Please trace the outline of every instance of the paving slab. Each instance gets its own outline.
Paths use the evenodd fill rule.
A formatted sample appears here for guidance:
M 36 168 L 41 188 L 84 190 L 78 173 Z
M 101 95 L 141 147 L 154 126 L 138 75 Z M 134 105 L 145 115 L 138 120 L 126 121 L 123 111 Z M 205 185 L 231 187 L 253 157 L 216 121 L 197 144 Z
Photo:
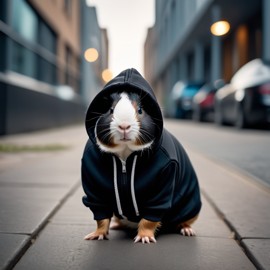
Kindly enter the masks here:
M 53 185 L 54 186 L 64 186 L 69 187 L 73 184 L 75 179 L 77 180 L 80 176 L 80 167 L 81 161 L 80 161 L 82 150 L 77 148 L 68 150 L 64 150 L 44 156 L 34 158 L 17 165 L 11 168 L 0 170 L 0 185 L 13 185 L 18 184 L 18 186 L 24 185 L 45 186 Z
M 0 136 L 0 141 L 4 143 L 14 143 L 18 145 L 38 145 L 42 144 L 45 145 L 52 144 L 73 145 L 77 145 L 87 138 L 87 135 L 85 130 L 84 121 L 80 124 L 76 125 L 64 126 L 62 127 L 36 131 L 24 133 L 8 135 L 6 136 Z
M 258 268 L 259 269 L 268 270 L 270 265 L 270 239 L 243 239 L 242 242 L 243 245 L 246 249 L 250 257 L 255 264 Z
M 89 208 L 85 207 L 82 202 L 82 197 L 84 194 L 81 185 L 80 185 L 76 192 L 73 194 L 61 208 L 53 218 L 50 222 L 54 224 L 67 225 L 67 224 L 74 225 L 88 225 L 92 223 L 93 223 L 93 215 Z
M 20 254 L 22 250 L 25 250 L 29 245 L 30 237 L 26 235 L 12 234 L 0 234 L 0 251 L 1 249 L 0 256 L 0 269 L 4 269 L 12 262 L 14 258 Z
M 246 238 L 270 238 L 270 213 L 269 209 L 270 203 L 270 192 L 252 180 L 231 169 L 204 157 L 197 153 L 190 150 L 189 153 L 200 180 L 200 184 L 202 189 L 208 197 L 220 211 L 224 217 L 234 229 L 237 234 L 239 239 Z
M 84 225 L 66 225 L 66 226 L 51 224 L 42 233 L 35 243 L 28 251 L 19 262 L 14 269 L 42 270 L 53 269 L 93 269 L 98 270 L 109 269 L 113 270 L 130 269 L 155 269 L 160 270 L 168 269 L 172 270 L 177 269 L 220 269 L 224 270 L 229 269 L 255 269 L 234 240 L 221 238 L 185 237 L 173 234 L 161 235 L 158 239 L 158 243 L 148 245 L 139 243 L 134 244 L 131 236 L 124 231 L 111 231 L 109 241 L 86 241 L 81 238 L 89 231 L 89 227 Z
M 66 189 L 58 188 L 35 188 L 29 187 L 23 188 L 5 187 L 6 186 L 0 188 L 0 203 L 1 207 L 0 216 L 0 233 L 10 233 L 33 234 L 42 224 L 48 217 L 53 209 L 59 205 L 61 199 L 65 194 L 67 192 Z
M 87 135 L 84 126 L 84 122 L 80 125 L 71 126 L 39 131 L 29 133 L 5 136 L 0 136 L 0 144 L 8 144 L 20 146 L 40 146 L 57 145 L 66 147 L 62 150 L 56 151 L 27 151 L 7 153 L 1 152 L 0 155 L 0 183 L 2 178 L 1 173 L 7 171 L 5 170 L 12 171 L 15 167 L 17 168 L 26 166 L 29 164 L 33 166 L 37 165 L 40 160 L 44 160 L 43 163 L 48 162 L 55 157 L 60 157 L 58 162 L 52 162 L 51 164 L 55 163 L 54 167 L 50 169 L 48 165 L 50 171 L 58 166 L 65 166 L 68 171 L 68 159 L 76 162 L 80 162 L 80 158 L 87 139 Z M 67 156 L 67 162 L 61 162 L 61 156 Z M 73 165 L 71 162 L 69 165 Z

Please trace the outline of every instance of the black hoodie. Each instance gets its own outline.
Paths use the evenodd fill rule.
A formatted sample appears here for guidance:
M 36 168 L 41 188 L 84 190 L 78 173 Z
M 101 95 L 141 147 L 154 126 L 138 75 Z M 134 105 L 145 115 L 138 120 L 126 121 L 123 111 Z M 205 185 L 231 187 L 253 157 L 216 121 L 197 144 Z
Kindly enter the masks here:
M 194 217 L 200 212 L 201 204 L 199 186 L 195 172 L 185 150 L 172 134 L 163 128 L 163 120 L 161 111 L 152 89 L 145 79 L 134 69 L 129 69 L 122 72 L 108 83 L 104 88 L 94 99 L 89 106 L 86 117 L 86 128 L 89 138 L 84 151 L 82 161 L 82 183 L 86 196 L 83 197 L 83 203 L 93 211 L 95 220 L 110 218 L 114 214 L 120 218 L 126 217 L 128 220 L 137 222 L 142 218 L 152 221 L 160 221 L 164 224 L 176 225 Z M 102 152 L 96 144 L 94 129 L 99 115 L 108 111 L 111 105 L 108 98 L 110 94 L 122 90 L 136 92 L 143 95 L 148 108 L 144 108 L 158 126 L 154 144 L 149 151 L 142 151 L 134 152 L 129 156 L 124 164 L 113 154 Z

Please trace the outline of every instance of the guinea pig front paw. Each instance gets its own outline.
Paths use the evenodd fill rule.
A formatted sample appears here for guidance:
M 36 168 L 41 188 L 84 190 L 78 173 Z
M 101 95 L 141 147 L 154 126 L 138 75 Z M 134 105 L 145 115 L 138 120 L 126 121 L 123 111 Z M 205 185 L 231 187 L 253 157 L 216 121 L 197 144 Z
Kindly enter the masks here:
M 181 234 L 184 236 L 196 236 L 196 234 L 195 230 L 194 230 L 189 226 L 183 226 L 180 231 L 180 235 Z
M 89 234 L 84 237 L 84 240 L 108 240 L 108 234 L 106 233 L 102 233 L 98 231 L 94 231 L 96 232 L 93 232 Z
M 156 243 L 157 242 L 154 236 L 143 236 L 137 235 L 134 239 L 134 243 L 142 242 L 143 244 L 146 243 L 150 244 L 152 241 L 152 243 Z

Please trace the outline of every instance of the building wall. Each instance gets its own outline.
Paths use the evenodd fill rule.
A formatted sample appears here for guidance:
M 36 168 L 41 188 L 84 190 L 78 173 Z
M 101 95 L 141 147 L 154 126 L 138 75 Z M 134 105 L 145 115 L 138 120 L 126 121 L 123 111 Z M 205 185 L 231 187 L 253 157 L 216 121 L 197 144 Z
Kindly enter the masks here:
M 194 61 L 203 61 L 203 57 L 197 56 L 194 51 L 204 50 L 195 43 L 190 46 L 180 47 L 188 37 L 190 27 L 195 23 L 199 13 L 208 5 L 211 0 L 167 0 L 169 1 L 156 0 L 156 21 L 154 26 L 148 34 L 145 43 L 145 76 L 157 91 L 158 98 L 161 103 L 166 103 L 165 99 L 170 90 L 177 81 L 181 79 L 185 80 L 189 77 L 192 78 L 201 76 L 198 72 L 204 68 L 196 66 L 197 70 L 194 70 Z
M 268 0 L 240 0 L 236 1 L 232 0 L 167 0 L 169 1 L 156 0 L 156 21 L 154 26 L 148 33 L 145 43 L 145 74 L 150 83 L 156 90 L 159 99 L 161 103 L 165 104 L 173 85 L 179 80 L 188 81 L 199 81 L 212 82 L 218 79 L 230 80 L 232 76 L 242 65 L 255 58 L 261 57 L 266 61 L 270 61 L 270 32 L 265 30 L 270 28 L 270 20 L 268 15 L 270 12 L 270 5 Z M 222 37 L 216 37 L 210 34 L 210 27 L 213 22 L 221 19 L 225 19 L 229 21 L 231 25 L 231 29 L 228 34 Z
M 0 1 L 0 60 L 0 135 L 4 134 L 15 133 L 57 126 L 84 120 L 85 102 L 89 96 L 89 89 L 82 91 L 82 83 L 90 78 L 93 88 L 97 91 L 101 85 L 100 73 L 90 69 L 88 73 L 82 73 L 82 63 L 84 63 L 82 41 L 86 40 L 90 41 L 97 32 L 98 40 L 98 46 L 103 47 L 101 54 L 108 49 L 108 40 L 104 31 L 99 28 L 95 12 L 87 14 L 92 17 L 87 22 L 82 19 L 82 11 L 81 6 L 86 4 L 84 0 L 11 0 L 7 1 Z M 106 65 L 108 52 L 106 52 L 104 57 L 100 57 L 96 64 L 99 72 Z M 87 30 L 93 26 L 96 28 L 92 32 Z M 83 32 L 83 39 L 80 38 Z
M 29 2 L 33 7 L 55 32 L 57 36 L 57 52 L 58 80 L 59 84 L 70 84 L 79 93 L 79 89 L 81 52 L 80 41 L 80 1 L 64 0 L 60 0 L 54 1 L 50 0 L 46 1 L 34 0 L 29 0 Z
M 13 71 L 53 85 L 70 85 L 78 94 L 80 89 L 80 65 L 81 59 L 80 36 L 80 2 L 71 0 L 67 1 L 62 0 L 54 1 L 50 0 L 46 1 L 32 0 L 12 0 L 8 1 L 1 1 L 0 8 L 2 11 L 0 19 L 0 32 L 2 36 L 2 46 L 5 46 L 3 53 L 3 60 L 0 71 Z M 66 7 L 69 2 L 69 8 Z

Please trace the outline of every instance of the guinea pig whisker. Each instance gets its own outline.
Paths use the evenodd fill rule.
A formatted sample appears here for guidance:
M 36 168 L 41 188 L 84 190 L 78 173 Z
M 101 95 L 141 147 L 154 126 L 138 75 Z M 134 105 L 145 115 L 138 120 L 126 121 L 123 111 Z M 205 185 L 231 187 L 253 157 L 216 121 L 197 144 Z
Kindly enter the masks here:
M 108 126 L 108 124 L 100 124 L 98 125 L 103 127 L 104 126 Z M 108 131 L 110 128 L 107 128 Z
M 139 136 L 139 138 L 138 138 L 141 145 L 146 144 L 144 143 L 148 142 L 147 137 L 140 133 Z
M 154 117 L 151 115 L 151 117 L 154 121 L 155 120 L 161 121 L 160 118 Z M 153 122 L 153 124 L 157 125 L 157 126 L 159 125 Z
M 140 101 L 142 101 L 146 96 L 147 98 L 147 93 L 145 93 L 145 92 L 141 90 L 140 95 Z M 142 94 L 143 94 L 143 95 L 142 96 Z
M 95 117 L 89 118 L 91 119 L 86 119 L 86 122 L 89 122 L 96 119 L 100 117 L 101 114 Z
M 98 112 L 90 112 L 93 114 L 102 115 L 104 113 Z
M 142 129 L 140 133 L 140 135 L 144 140 L 147 139 L 152 140 L 153 138 L 152 134 L 146 130 L 144 129 Z
M 106 141 L 111 139 L 111 135 L 110 132 L 107 132 L 107 133 L 103 135 L 100 139 L 102 141 Z
M 106 134 L 110 134 L 111 132 L 110 128 L 106 128 L 108 129 L 105 129 L 102 133 Z
M 107 137 L 110 133 L 110 128 L 105 128 L 107 129 L 103 130 L 101 134 L 101 135 L 103 139 L 105 135 Z M 105 126 L 106 126 L 106 125 L 105 124 Z M 99 134 L 100 134 L 100 133 L 99 132 Z

